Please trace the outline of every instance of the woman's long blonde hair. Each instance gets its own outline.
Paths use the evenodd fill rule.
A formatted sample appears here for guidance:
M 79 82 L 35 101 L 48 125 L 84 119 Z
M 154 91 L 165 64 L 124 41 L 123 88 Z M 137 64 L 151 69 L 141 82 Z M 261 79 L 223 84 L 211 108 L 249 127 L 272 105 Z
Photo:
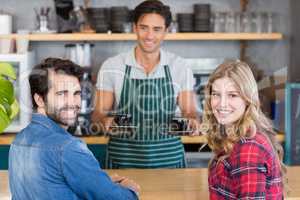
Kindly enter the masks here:
M 209 78 L 208 83 L 205 89 L 205 104 L 204 109 L 203 122 L 206 126 L 206 131 L 208 143 L 209 146 L 215 154 L 223 153 L 223 158 L 229 156 L 233 148 L 234 144 L 242 138 L 252 137 L 258 131 L 265 135 L 269 139 L 269 143 L 272 145 L 273 149 L 276 153 L 278 159 L 281 164 L 281 169 L 283 176 L 285 173 L 285 167 L 282 162 L 283 158 L 283 148 L 276 140 L 276 133 L 273 129 L 272 122 L 265 116 L 260 107 L 260 103 L 259 98 L 257 85 L 255 79 L 251 70 L 247 63 L 239 61 L 226 61 L 218 66 L 216 70 L 211 75 Z M 212 85 L 214 81 L 224 77 L 228 77 L 234 82 L 241 96 L 246 103 L 246 108 L 242 117 L 234 123 L 229 134 L 223 134 L 212 111 L 211 102 Z

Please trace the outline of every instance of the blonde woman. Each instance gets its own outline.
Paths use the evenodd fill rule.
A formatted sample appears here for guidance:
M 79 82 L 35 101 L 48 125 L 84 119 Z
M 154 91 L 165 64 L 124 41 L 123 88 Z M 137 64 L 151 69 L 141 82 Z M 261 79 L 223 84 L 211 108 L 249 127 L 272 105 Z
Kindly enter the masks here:
M 276 142 L 275 133 L 270 122 L 262 112 L 260 108 L 257 85 L 253 75 L 249 67 L 246 63 L 238 61 L 226 61 L 217 68 L 209 78 L 205 93 L 206 96 L 204 118 L 203 125 L 207 126 L 207 132 L 208 144 L 214 153 L 214 158 L 210 161 L 209 168 L 209 183 L 210 199 L 283 199 L 283 176 L 285 173 L 285 169 L 282 163 L 283 151 L 281 146 Z

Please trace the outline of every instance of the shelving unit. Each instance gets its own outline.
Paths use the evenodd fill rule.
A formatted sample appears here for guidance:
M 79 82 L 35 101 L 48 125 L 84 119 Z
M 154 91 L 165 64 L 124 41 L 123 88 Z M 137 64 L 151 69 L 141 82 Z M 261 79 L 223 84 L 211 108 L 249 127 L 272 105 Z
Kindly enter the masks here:
M 16 34 L 4 35 L 0 35 L 0 38 L 14 38 L 12 39 L 24 38 L 24 37 L 29 39 L 29 41 L 38 41 L 42 42 L 53 41 L 132 41 L 136 40 L 136 35 L 132 33 L 128 34 L 124 33 L 111 33 L 113 34 L 99 33 L 86 34 L 84 33 L 73 33 L 71 34 L 38 34 L 20 35 Z M 165 40 L 174 41 L 183 41 L 206 40 L 235 40 L 239 41 L 244 40 L 280 40 L 284 37 L 281 33 L 168 33 Z
M 285 36 L 281 33 L 168 33 L 165 40 L 173 42 L 184 43 L 184 42 L 191 43 L 194 41 L 224 41 L 240 43 L 240 59 L 245 60 L 248 58 L 246 54 L 248 49 L 251 45 L 251 41 L 274 42 L 282 40 Z M 104 42 L 111 43 L 136 41 L 136 35 L 132 33 L 128 34 L 124 33 L 114 33 L 110 34 L 104 33 L 68 33 L 70 34 L 54 33 L 49 34 L 41 33 L 32 33 L 34 34 L 24 35 L 13 34 L 7 35 L 0 35 L 0 39 L 5 38 L 15 39 L 22 38 L 27 38 L 32 43 L 36 44 L 40 42 L 44 45 L 48 45 L 48 42 L 82 42 L 86 41 L 95 42 Z M 96 145 L 98 150 L 100 146 L 107 144 L 109 138 L 101 136 L 92 136 L 88 137 L 81 137 L 84 141 L 90 145 Z M 8 152 L 7 148 L 11 143 L 16 135 L 14 134 L 0 135 L 0 148 L 2 145 L 2 156 L 4 152 Z M 205 143 L 206 141 L 204 136 L 196 136 L 194 137 L 184 136 L 180 138 L 184 144 L 198 144 Z M 247 11 L 248 4 L 252 0 L 239 0 L 240 4 L 240 12 Z M 277 135 L 277 139 L 281 142 L 285 141 L 285 136 L 283 133 Z M 9 156 L 5 153 L 5 159 Z M 1 161 L 0 163 L 0 170 L 1 168 Z

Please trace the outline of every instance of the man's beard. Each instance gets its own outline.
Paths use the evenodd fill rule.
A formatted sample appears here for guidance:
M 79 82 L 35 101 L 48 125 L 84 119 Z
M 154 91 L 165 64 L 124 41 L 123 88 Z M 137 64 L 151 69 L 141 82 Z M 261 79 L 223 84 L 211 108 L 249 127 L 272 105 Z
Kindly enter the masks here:
M 64 126 L 68 126 L 67 127 L 75 125 L 77 121 L 78 115 L 80 108 L 79 106 L 66 106 L 59 109 L 55 109 L 47 107 L 46 113 L 49 118 L 50 118 L 57 123 Z M 74 110 L 75 113 L 76 111 L 76 117 L 71 121 L 67 119 L 65 119 L 61 116 L 61 112 L 68 110 L 70 109 Z

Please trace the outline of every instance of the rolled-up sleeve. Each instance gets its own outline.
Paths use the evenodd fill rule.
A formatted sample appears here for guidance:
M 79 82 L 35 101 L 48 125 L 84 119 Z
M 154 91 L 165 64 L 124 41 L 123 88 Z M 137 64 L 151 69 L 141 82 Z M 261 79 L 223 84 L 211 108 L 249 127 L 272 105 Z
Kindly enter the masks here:
M 83 199 L 92 200 L 96 199 L 99 200 L 134 200 L 138 199 L 135 193 L 129 189 L 122 186 L 111 181 L 110 177 L 101 169 L 99 164 L 91 152 L 83 142 L 75 140 L 65 145 L 62 151 L 61 160 L 61 167 L 62 171 L 67 183 L 77 196 Z
M 104 62 L 100 69 L 98 73 L 96 86 L 97 90 L 100 90 L 113 91 L 114 87 L 114 83 L 113 78 L 114 73 L 116 73 L 112 68 L 111 70 L 112 63 L 109 61 L 111 60 L 108 60 Z
M 193 89 L 194 84 L 195 86 L 195 80 L 193 76 L 193 75 L 192 71 L 186 64 L 182 70 L 182 74 L 181 72 L 182 75 L 180 79 L 181 91 L 192 91 Z
M 193 75 L 193 73 L 191 69 L 188 65 L 185 59 L 181 58 L 182 57 L 177 57 L 171 62 L 170 66 L 172 67 L 172 78 L 173 84 L 175 91 L 177 94 L 184 91 L 193 91 L 193 88 L 195 84 L 195 79 Z

